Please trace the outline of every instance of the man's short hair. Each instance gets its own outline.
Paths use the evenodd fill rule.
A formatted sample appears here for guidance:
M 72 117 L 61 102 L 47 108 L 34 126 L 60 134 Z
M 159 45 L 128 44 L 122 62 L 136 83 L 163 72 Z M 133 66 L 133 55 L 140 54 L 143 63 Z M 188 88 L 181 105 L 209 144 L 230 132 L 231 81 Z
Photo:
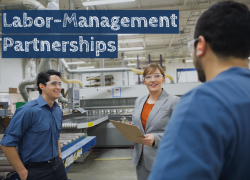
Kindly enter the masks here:
M 250 51 L 250 14 L 249 10 L 247 6 L 236 2 L 229 1 L 227 2 L 220 2 L 213 5 L 201 15 L 197 23 L 195 30 L 194 39 L 198 38 L 200 35 L 204 37 L 206 41 L 210 46 L 214 53 L 220 58 L 232 57 L 244 59 L 249 57 Z M 195 47 L 196 47 L 198 43 L 196 40 Z
M 37 85 L 39 93 L 42 94 L 42 91 L 39 86 L 40 83 L 44 85 L 45 87 L 46 85 L 46 83 L 50 80 L 50 76 L 55 75 L 60 77 L 61 79 L 61 73 L 57 71 L 51 69 L 49 70 L 44 72 L 40 72 L 37 77 Z

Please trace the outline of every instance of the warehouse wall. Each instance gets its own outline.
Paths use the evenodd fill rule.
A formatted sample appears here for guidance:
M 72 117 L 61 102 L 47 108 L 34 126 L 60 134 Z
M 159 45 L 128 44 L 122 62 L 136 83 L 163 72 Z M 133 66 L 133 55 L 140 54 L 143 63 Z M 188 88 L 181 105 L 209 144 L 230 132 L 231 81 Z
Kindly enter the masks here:
M 16 88 L 18 88 L 19 83 L 21 82 L 24 77 L 24 68 L 25 60 L 20 58 L 16 59 L 5 59 L 1 58 L 2 54 L 1 53 L 1 47 L 0 49 L 0 92 L 9 92 L 9 87 Z M 177 78 L 176 75 L 176 70 L 180 68 L 194 68 L 194 67 L 193 63 L 186 63 L 176 62 L 174 63 L 165 63 L 162 65 L 166 66 L 166 73 L 172 76 L 172 78 L 173 76 L 175 83 Z M 179 81 L 179 83 L 188 82 L 197 82 L 198 80 L 197 74 L 195 70 L 191 72 L 185 72 L 181 73 Z M 115 72 L 113 73 L 105 73 L 108 75 L 113 75 L 114 77 L 114 86 L 122 86 L 123 82 L 122 81 L 122 73 L 120 72 Z M 82 81 L 84 86 L 90 82 L 85 80 L 88 75 L 89 76 L 98 76 L 101 74 L 97 73 L 92 73 L 90 74 L 76 74 L 74 75 L 75 79 L 83 80 Z M 129 72 L 129 85 L 134 85 L 135 85 L 138 80 L 138 76 L 135 73 Z M 53 69 L 57 70 L 57 63 L 56 61 L 52 61 L 52 65 Z M 127 72 L 124 73 L 125 81 L 125 85 L 128 85 L 128 83 Z M 71 79 L 73 75 L 67 74 L 65 71 L 65 78 L 67 79 Z M 64 89 L 68 89 L 68 87 L 72 87 L 72 85 L 68 85 L 64 83 L 63 82 L 63 87 Z M 170 83 L 170 79 L 166 79 L 166 83 Z M 249 68 L 250 66 L 250 59 L 249 61 Z M 78 87 L 77 83 L 75 86 Z
M 186 69 L 191 68 L 195 68 L 193 64 L 194 63 L 188 63 L 176 62 L 174 63 L 165 63 L 166 69 L 166 73 L 170 75 L 174 78 L 174 82 L 177 82 L 177 74 L 176 76 L 177 69 L 182 69 L 180 68 Z M 179 83 L 188 82 L 198 82 L 198 77 L 196 71 L 192 71 L 190 72 L 182 72 L 180 75 L 179 79 Z M 167 79 L 166 82 L 168 83 L 171 81 Z
M 23 67 L 23 59 L 19 58 L 12 59 L 2 58 L 2 45 L 0 45 L 0 92 L 9 92 L 9 87 L 12 88 L 18 88 L 19 83 L 21 82 L 24 76 Z

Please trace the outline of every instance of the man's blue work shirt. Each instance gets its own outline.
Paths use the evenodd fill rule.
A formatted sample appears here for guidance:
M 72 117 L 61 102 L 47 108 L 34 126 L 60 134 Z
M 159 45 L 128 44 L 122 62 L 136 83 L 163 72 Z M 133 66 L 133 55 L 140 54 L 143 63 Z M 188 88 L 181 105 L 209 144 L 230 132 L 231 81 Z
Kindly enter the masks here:
M 148 180 L 250 180 L 250 70 L 245 68 L 233 67 L 221 73 L 213 79 L 196 88 L 182 97 L 174 111 L 161 141 L 155 161 L 150 175 Z
M 49 160 L 57 156 L 58 154 L 58 141 L 60 136 L 60 132 L 62 128 L 62 111 L 55 101 L 53 106 L 52 111 L 47 103 L 40 94 L 38 99 L 31 101 L 27 103 L 23 106 L 17 109 L 7 129 L 1 142 L 2 145 L 7 146 L 18 146 L 18 153 L 24 165 L 30 162 L 41 162 Z

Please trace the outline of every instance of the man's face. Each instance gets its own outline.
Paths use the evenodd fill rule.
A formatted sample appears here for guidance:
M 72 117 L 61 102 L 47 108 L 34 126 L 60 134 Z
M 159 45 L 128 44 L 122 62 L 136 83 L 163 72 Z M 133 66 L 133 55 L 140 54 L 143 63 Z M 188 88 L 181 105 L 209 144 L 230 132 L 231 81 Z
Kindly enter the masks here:
M 55 75 L 51 75 L 50 78 L 50 79 L 46 84 L 46 86 L 44 86 L 44 91 L 41 93 L 45 93 L 46 96 L 52 100 L 54 100 L 60 97 L 61 89 L 60 85 L 59 87 L 59 81 L 61 84 L 61 80 L 60 77 Z
M 197 69 L 198 77 L 201 82 L 206 82 L 206 78 L 204 70 L 202 65 L 201 58 L 196 56 L 196 52 L 195 48 L 193 48 L 192 53 L 192 57 L 195 68 Z

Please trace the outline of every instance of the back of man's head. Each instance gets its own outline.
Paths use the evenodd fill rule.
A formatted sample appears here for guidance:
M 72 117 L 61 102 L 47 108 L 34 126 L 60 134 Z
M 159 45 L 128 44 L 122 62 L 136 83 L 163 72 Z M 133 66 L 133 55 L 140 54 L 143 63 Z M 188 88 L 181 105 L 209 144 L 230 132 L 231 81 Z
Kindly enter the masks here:
M 223 2 L 217 3 L 213 5 L 201 15 L 196 25 L 194 39 L 198 38 L 199 36 L 203 36 L 208 44 L 209 44 L 214 53 L 220 58 L 224 58 L 231 57 L 245 59 L 249 57 L 250 51 L 250 13 L 248 8 L 246 5 L 234 2 L 229 1 L 227 2 Z M 196 47 L 198 42 L 196 40 L 195 47 Z

